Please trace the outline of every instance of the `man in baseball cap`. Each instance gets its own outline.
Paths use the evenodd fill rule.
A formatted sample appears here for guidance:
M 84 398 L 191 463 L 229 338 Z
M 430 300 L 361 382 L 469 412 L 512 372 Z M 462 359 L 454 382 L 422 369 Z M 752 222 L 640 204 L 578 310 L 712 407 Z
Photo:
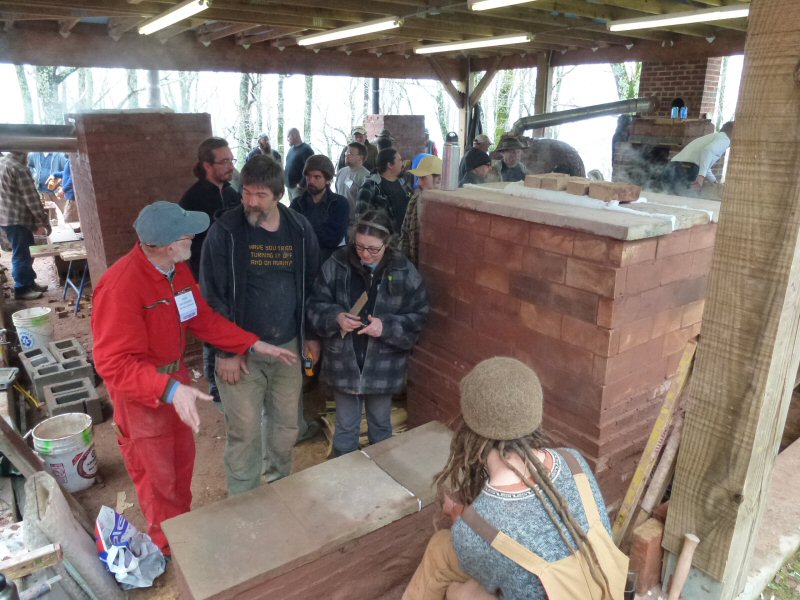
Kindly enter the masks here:
M 196 400 L 212 400 L 210 396 L 191 386 L 183 356 L 188 331 L 219 348 L 239 355 L 254 352 L 272 357 L 287 364 L 297 363 L 297 354 L 260 341 L 257 335 L 245 331 L 213 311 L 204 300 L 186 262 L 190 258 L 192 237 L 208 228 L 209 218 L 204 212 L 183 210 L 177 203 L 158 201 L 143 208 L 134 224 L 139 242 L 103 274 L 94 291 L 92 321 L 95 366 L 103 379 L 114 407 L 114 424 L 125 465 L 134 484 L 150 536 L 167 556 L 171 553 L 161 527 L 162 521 L 189 511 L 192 499 L 190 488 L 195 456 L 194 433 L 200 431 Z
M 356 142 L 364 145 L 366 152 L 365 158 L 362 166 L 371 172 L 375 167 L 378 148 L 367 140 L 367 130 L 362 126 L 354 126 L 351 132 L 351 142 Z M 336 166 L 337 172 L 348 166 L 346 158 L 348 151 L 348 145 L 344 145 Z

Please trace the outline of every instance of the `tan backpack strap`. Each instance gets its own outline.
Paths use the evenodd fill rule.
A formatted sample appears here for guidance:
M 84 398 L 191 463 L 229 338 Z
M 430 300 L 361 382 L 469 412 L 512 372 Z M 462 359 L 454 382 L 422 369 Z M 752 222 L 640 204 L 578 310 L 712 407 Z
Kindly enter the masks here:
M 494 549 L 526 570 L 537 576 L 546 569 L 549 563 L 530 550 L 490 524 L 470 505 L 465 508 L 461 516 L 462 520 Z
M 492 544 L 499 531 L 482 517 L 477 512 L 472 505 L 468 505 L 463 511 L 461 515 L 462 520 L 476 533 L 490 545 Z
M 560 452 L 555 451 L 565 460 L 571 471 L 582 502 L 585 514 L 590 528 L 594 525 L 601 525 L 602 523 L 597 505 L 587 476 L 577 459 L 570 451 Z

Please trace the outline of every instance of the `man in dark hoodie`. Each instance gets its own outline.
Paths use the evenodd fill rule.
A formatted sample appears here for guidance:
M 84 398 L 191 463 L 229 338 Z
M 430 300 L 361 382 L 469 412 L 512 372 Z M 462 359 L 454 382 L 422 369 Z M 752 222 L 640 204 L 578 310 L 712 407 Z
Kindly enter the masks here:
M 197 180 L 184 194 L 178 204 L 185 210 L 202 212 L 208 215 L 212 224 L 218 212 L 241 204 L 241 196 L 230 184 L 234 169 L 235 160 L 226 140 L 218 137 L 210 137 L 203 141 L 198 148 L 198 161 L 193 170 Z M 214 375 L 215 363 L 214 347 L 204 343 L 203 349 L 204 365 L 204 374 L 209 383 L 209 392 L 217 407 L 221 406 Z M 203 231 L 195 236 L 191 244 L 191 255 L 189 266 L 194 278 L 199 281 L 200 277 L 200 269 L 201 251 L 207 232 Z
M 201 287 L 204 297 L 215 310 L 265 341 L 299 354 L 303 352 L 319 358 L 319 343 L 306 337 L 305 307 L 307 295 L 318 270 L 319 248 L 312 226 L 306 218 L 278 203 L 284 194 L 284 174 L 281 166 L 267 156 L 254 156 L 241 170 L 243 204 L 219 216 L 209 231 L 203 248 L 201 266 Z M 301 369 L 253 354 L 239 356 L 218 352 L 216 364 L 217 382 L 225 411 L 227 436 L 224 456 L 229 494 L 233 495 L 252 489 L 260 483 L 263 456 L 265 478 L 269 483 L 287 475 L 291 472 L 292 450 L 298 436 L 298 406 L 302 382 Z M 263 412 L 266 424 L 265 436 L 266 452 L 262 452 L 261 420 Z

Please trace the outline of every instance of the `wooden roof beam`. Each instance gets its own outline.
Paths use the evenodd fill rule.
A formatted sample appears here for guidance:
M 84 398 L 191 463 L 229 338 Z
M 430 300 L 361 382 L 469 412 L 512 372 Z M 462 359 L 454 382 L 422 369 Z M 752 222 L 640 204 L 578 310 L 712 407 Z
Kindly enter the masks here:
M 469 109 L 471 110 L 479 101 L 481 97 L 495 76 L 502 63 L 502 57 L 496 57 L 492 62 L 491 66 L 487 68 L 480 82 L 479 82 L 471 93 L 469 99 Z
M 59 33 L 63 38 L 67 38 L 70 34 L 72 29 L 80 22 L 80 18 L 75 18 L 71 19 L 65 19 L 59 20 Z
M 145 20 L 139 17 L 126 17 L 122 18 L 118 17 L 114 17 L 109 20 L 107 30 L 109 36 L 116 41 L 120 40 L 123 34 L 132 29 Z
M 285 37 L 297 34 L 305 30 L 302 29 L 282 28 L 278 27 L 274 28 L 270 28 L 262 33 L 257 33 L 249 35 L 239 34 L 237 37 L 236 44 L 241 46 L 248 47 L 252 45 Z
M 427 61 L 437 76 L 437 77 L 447 93 L 459 109 L 463 109 L 465 106 L 465 94 L 457 89 L 452 82 L 450 78 L 444 71 L 438 61 L 428 56 Z
M 210 31 L 205 33 L 197 32 L 197 39 L 202 44 L 207 45 L 216 40 L 233 35 L 235 35 L 263 27 L 257 24 L 229 24 L 224 27 L 216 31 Z

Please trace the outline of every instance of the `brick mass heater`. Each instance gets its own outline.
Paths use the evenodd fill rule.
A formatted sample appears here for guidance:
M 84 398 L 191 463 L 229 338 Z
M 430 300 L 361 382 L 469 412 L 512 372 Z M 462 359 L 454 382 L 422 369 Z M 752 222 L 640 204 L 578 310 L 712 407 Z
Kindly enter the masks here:
M 637 212 L 587 208 L 529 197 L 514 197 L 486 188 L 468 188 L 454 192 L 426 191 L 421 221 L 420 269 L 431 297 L 432 313 L 410 363 L 408 393 L 409 425 L 417 425 L 434 419 L 449 422 L 459 415 L 458 390 L 459 380 L 480 360 L 497 355 L 514 356 L 536 369 L 546 394 L 544 424 L 555 444 L 577 447 L 595 469 L 609 507 L 614 509 L 622 498 L 687 341 L 699 333 L 714 240 L 718 202 L 647 193 L 648 203 L 629 205 Z M 565 192 L 549 192 L 565 198 Z

